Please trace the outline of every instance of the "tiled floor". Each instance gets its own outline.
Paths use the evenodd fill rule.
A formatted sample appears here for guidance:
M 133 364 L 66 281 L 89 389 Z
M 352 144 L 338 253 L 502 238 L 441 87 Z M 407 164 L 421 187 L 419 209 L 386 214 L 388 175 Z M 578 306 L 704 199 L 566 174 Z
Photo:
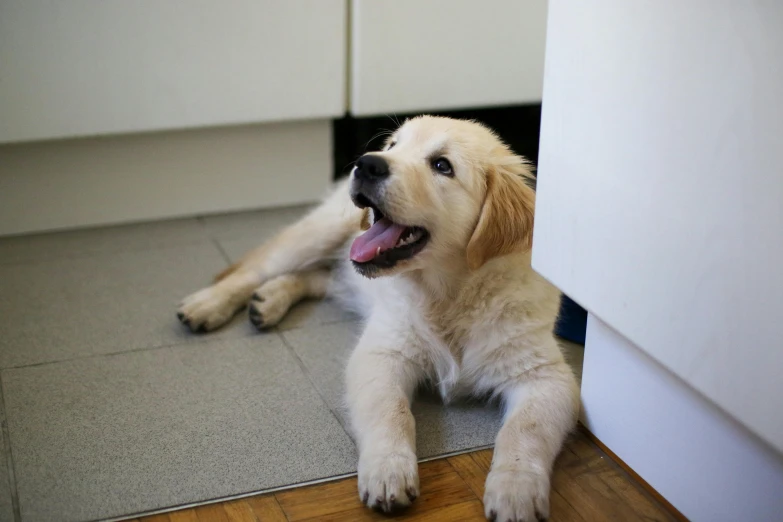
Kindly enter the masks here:
M 483 501 L 485 483 L 492 459 L 492 449 L 486 449 L 426 462 L 420 465 L 421 495 L 410 508 L 391 517 L 369 510 L 359 501 L 356 477 L 215 504 L 142 518 L 133 522 L 185 522 L 218 520 L 222 522 L 383 522 L 392 519 L 397 522 L 485 522 Z M 685 518 L 652 494 L 647 486 L 634 479 L 592 441 L 586 431 L 579 429 L 569 437 L 554 465 L 551 483 L 549 522 L 674 522 Z
M 276 331 L 258 335 L 242 316 L 217 333 L 199 337 L 185 332 L 173 316 L 178 299 L 206 284 L 215 272 L 301 214 L 304 208 L 296 208 L 0 240 L 0 365 L 3 453 L 0 459 L 0 521 L 88 520 L 122 516 L 354 472 L 356 450 L 343 428 L 345 418 L 341 402 L 342 368 L 358 328 L 353 318 L 329 302 L 307 303 L 292 311 Z M 498 423 L 497 410 L 481 405 L 459 405 L 443 408 L 434 398 L 424 397 L 415 404 L 421 457 L 490 445 Z M 581 347 L 569 347 L 577 367 L 581 362 Z

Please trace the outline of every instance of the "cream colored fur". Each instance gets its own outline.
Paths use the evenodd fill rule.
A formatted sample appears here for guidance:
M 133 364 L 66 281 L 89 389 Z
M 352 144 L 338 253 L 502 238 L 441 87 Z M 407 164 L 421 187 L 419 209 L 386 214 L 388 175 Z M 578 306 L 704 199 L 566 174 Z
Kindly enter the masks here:
M 551 466 L 578 415 L 578 387 L 552 333 L 559 305 L 559 292 L 531 269 L 530 256 L 535 193 L 523 181 L 531 174 L 525 161 L 511 152 L 491 131 L 474 122 L 421 116 L 406 122 L 390 138 L 382 154 L 391 168 L 383 196 L 388 216 L 395 222 L 425 227 L 432 237 L 420 254 L 368 279 L 357 274 L 348 263 L 347 247 L 366 224 L 367 215 L 350 201 L 349 180 L 339 184 L 323 204 L 222 274 L 219 281 L 185 299 L 179 311 L 180 318 L 194 330 L 210 330 L 221 325 L 250 301 L 250 317 L 259 328 L 275 325 L 292 305 L 306 296 L 321 297 L 327 290 L 346 306 L 365 315 L 366 326 L 346 368 L 347 402 L 359 451 L 358 480 L 360 498 L 369 506 L 387 510 L 408 505 L 419 493 L 414 419 L 409 408 L 416 388 L 426 380 L 435 384 L 446 401 L 462 396 L 490 394 L 502 399 L 505 410 L 504 423 L 497 437 L 492 467 L 486 482 L 485 509 L 488 519 L 527 521 L 548 517 Z M 435 153 L 447 157 L 455 169 L 453 179 L 433 172 L 431 158 Z M 336 269 L 324 268 L 336 261 Z

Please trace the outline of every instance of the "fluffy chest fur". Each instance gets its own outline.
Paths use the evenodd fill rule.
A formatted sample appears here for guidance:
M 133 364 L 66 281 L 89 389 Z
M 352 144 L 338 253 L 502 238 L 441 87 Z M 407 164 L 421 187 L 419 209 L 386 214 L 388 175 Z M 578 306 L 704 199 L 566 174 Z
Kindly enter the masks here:
M 367 317 L 372 313 L 375 321 L 393 321 L 395 331 L 404 341 L 404 355 L 422 361 L 429 376 L 446 401 L 461 395 L 482 393 L 498 385 L 491 379 L 494 374 L 506 374 L 509 365 L 519 367 L 519 372 L 561 358 L 558 350 L 552 351 L 552 332 L 559 304 L 559 292 L 534 272 L 529 266 L 529 255 L 508 255 L 489 263 L 480 270 L 452 279 L 441 279 L 438 289 L 421 277 L 405 276 L 368 280 L 345 270 L 344 286 L 349 285 L 340 292 L 343 302 Z

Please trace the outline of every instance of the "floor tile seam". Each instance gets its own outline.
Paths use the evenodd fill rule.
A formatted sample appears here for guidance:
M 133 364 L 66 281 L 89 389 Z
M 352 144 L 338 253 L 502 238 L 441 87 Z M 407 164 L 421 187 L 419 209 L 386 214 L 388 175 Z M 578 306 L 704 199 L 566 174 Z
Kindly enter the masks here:
M 255 338 L 258 335 L 254 332 L 250 332 L 235 336 L 216 338 L 211 338 L 208 336 L 202 338 L 198 337 L 191 340 L 184 340 L 180 342 L 169 343 L 160 345 L 138 347 L 106 353 L 101 353 L 82 355 L 60 359 L 6 366 L 0 366 L 0 372 L 37 367 L 66 362 L 93 358 L 106 357 L 138 352 L 142 352 L 188 345 L 200 345 L 211 341 L 220 342 L 234 340 Z M 287 332 L 303 330 L 315 326 L 317 327 L 341 324 L 351 324 L 352 320 L 337 320 L 335 321 L 329 321 L 315 325 L 309 325 L 291 327 L 280 330 L 273 330 L 269 333 L 274 333 L 278 335 Z M 284 343 L 288 342 L 284 339 Z
M 197 222 L 202 233 L 213 243 L 219 239 L 213 234 L 213 230 L 208 226 L 206 221 L 207 217 L 206 215 L 196 215 L 195 218 Z
M 50 361 L 45 361 L 21 365 L 0 367 L 0 373 L 10 370 L 28 369 L 31 368 L 56 364 L 73 361 L 116 356 L 132 353 L 142 352 L 193 345 L 195 346 L 207 344 L 211 341 L 218 342 L 222 342 L 234 340 L 240 340 L 252 338 L 253 333 L 246 335 L 241 335 L 233 337 L 213 338 L 204 338 L 153 346 L 138 347 L 114 352 L 83 355 Z
M 44 265 L 42 264 L 64 261 L 74 261 L 104 256 L 114 256 L 124 254 L 134 254 L 144 252 L 156 251 L 174 249 L 180 247 L 186 247 L 198 245 L 214 245 L 210 237 L 204 237 L 187 241 L 177 242 L 176 244 L 166 243 L 128 248 L 109 249 L 91 252 L 85 251 L 58 256 L 43 258 L 39 256 L 28 258 L 23 258 L 11 261 L 0 261 L 0 268 L 5 267 L 12 267 L 22 265 Z M 223 249 L 218 249 L 221 253 Z
M 177 505 L 144 512 L 122 515 L 116 517 L 101 519 L 96 519 L 88 522 L 119 522 L 125 520 L 175 512 L 182 510 L 196 508 L 203 506 L 212 505 L 264 495 L 270 495 L 281 492 L 338 481 L 351 478 L 357 476 L 357 470 L 313 479 L 255 490 L 234 494 L 207 500 L 190 502 Z
M 21 522 L 21 508 L 19 500 L 14 460 L 11 446 L 10 431 L 8 424 L 7 407 L 6 409 L 4 383 L 0 375 L 0 429 L 2 430 L 3 442 L 3 449 L 5 454 L 12 508 L 14 520 L 17 522 Z
M 349 319 L 338 319 L 334 320 L 329 320 L 308 325 L 308 324 L 293 326 L 283 327 L 277 326 L 273 331 L 277 333 L 281 333 L 292 332 L 306 329 L 311 328 L 315 328 L 335 325 L 346 324 L 351 324 L 355 323 L 355 320 Z
M 225 249 L 217 238 L 211 237 L 211 241 L 223 258 L 225 262 L 229 265 L 234 262 L 228 254 Z
M 100 519 L 90 522 L 118 522 L 130 518 L 139 518 L 153 515 L 169 513 L 186 509 L 194 508 L 257 496 L 289 491 L 306 487 L 352 478 L 357 475 L 356 471 L 346 472 L 320 478 L 245 492 L 218 498 L 181 504 L 145 512 L 128 514 L 106 519 Z M 493 448 L 494 444 L 459 450 L 417 459 L 419 464 L 484 450 Z
M 274 234 L 259 238 L 257 234 L 250 232 L 221 232 L 214 229 L 217 227 L 212 227 L 207 224 L 207 219 L 211 216 L 207 215 L 198 215 L 196 218 L 202 228 L 202 231 L 210 241 L 214 242 L 225 256 L 229 263 L 233 262 L 226 252 L 221 242 L 229 241 L 248 240 L 254 240 L 257 246 L 261 245 L 265 242 L 271 240 Z M 281 226 L 278 231 L 282 230 L 285 226 Z
M 325 397 L 320 389 L 313 380 L 309 371 L 299 355 L 283 334 L 283 332 L 275 332 L 279 337 L 286 348 L 292 355 L 299 366 L 305 377 L 316 392 L 323 403 L 324 404 L 343 430 L 348 438 L 355 444 L 355 441 L 350 429 Z

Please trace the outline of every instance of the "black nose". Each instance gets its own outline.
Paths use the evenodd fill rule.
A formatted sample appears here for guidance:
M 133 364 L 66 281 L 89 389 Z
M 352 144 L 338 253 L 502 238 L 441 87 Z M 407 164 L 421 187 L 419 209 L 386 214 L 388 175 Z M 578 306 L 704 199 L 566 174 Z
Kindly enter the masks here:
M 369 181 L 378 181 L 389 176 L 389 167 L 387 162 L 380 156 L 373 154 L 366 154 L 357 160 L 354 174 L 357 178 Z

